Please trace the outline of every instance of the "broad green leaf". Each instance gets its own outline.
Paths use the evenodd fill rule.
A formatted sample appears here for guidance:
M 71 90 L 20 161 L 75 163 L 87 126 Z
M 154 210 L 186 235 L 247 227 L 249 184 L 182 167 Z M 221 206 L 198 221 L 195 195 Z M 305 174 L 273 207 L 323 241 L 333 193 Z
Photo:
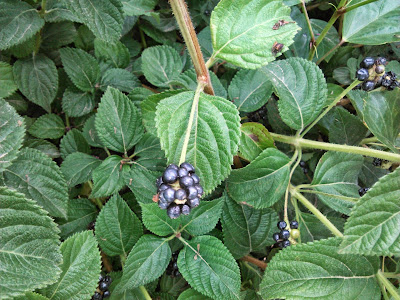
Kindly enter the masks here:
M 329 141 L 332 143 L 352 145 L 358 145 L 365 136 L 368 130 L 359 118 L 351 114 L 345 109 L 341 107 L 337 107 L 334 112 L 333 116 L 334 120 L 332 124 L 329 129 Z
M 28 109 L 28 101 L 23 98 L 19 93 L 14 93 L 6 98 L 5 97 L 6 102 L 8 102 L 11 106 L 15 108 L 15 110 L 19 113 L 26 113 Z
M 17 86 L 14 80 L 14 77 L 12 71 L 12 66 L 5 62 L 0 61 L 0 97 L 4 98 L 9 96 L 16 91 L 18 87 Z
M 267 103 L 268 100 L 272 93 L 273 88 L 271 83 L 260 69 L 254 70 L 250 70 L 242 69 L 237 72 L 231 82 L 228 89 L 229 97 L 238 108 L 239 111 L 248 112 L 252 112 L 257 110 Z
M 136 76 L 130 72 L 124 69 L 113 68 L 106 71 L 103 75 L 101 81 L 101 89 L 106 90 L 108 86 L 115 88 L 123 92 L 131 92 L 135 88 L 141 86 L 140 82 Z
M 89 30 L 87 26 L 83 25 L 82 25 L 78 28 L 77 33 L 78 33 L 77 37 L 74 42 L 75 46 L 86 51 L 89 51 L 94 49 L 94 43 L 95 37 L 93 33 Z
M 100 78 L 100 68 L 98 63 L 95 58 L 86 52 L 80 49 L 76 48 L 63 48 L 59 50 L 61 59 L 65 70 L 69 77 L 76 87 L 83 91 L 89 92 L 93 92 L 95 85 L 99 82 Z
M 240 299 L 240 285 L 241 281 L 239 268 L 235 260 L 232 255 L 219 239 L 211 236 L 200 236 L 186 242 L 184 248 L 180 252 L 178 259 L 178 267 L 183 276 L 194 289 L 207 296 L 216 299 Z
M 301 243 L 313 242 L 317 240 L 325 239 L 330 237 L 334 237 L 334 234 L 326 227 L 321 225 L 321 221 L 316 217 L 312 214 L 301 212 L 299 219 L 299 228 L 301 235 Z M 343 232 L 344 222 L 345 224 L 345 219 L 341 217 L 326 215 L 329 220 L 339 231 Z
M 72 43 L 76 39 L 77 33 L 73 22 L 67 21 L 56 23 L 46 23 L 41 33 L 42 39 L 41 48 L 46 50 L 57 49 L 63 46 Z
M 114 43 L 106 42 L 103 40 L 97 38 L 94 42 L 95 54 L 96 58 L 100 60 L 108 62 L 115 68 L 120 68 L 124 69 L 129 65 L 130 61 L 130 56 L 129 51 L 126 46 L 119 41 L 117 41 Z
M 161 172 L 165 170 L 166 164 L 165 153 L 161 148 L 159 138 L 149 133 L 145 133 L 145 134 L 135 147 L 134 157 L 136 157 L 135 162 L 140 166 L 148 170 L 155 171 L 159 171 Z
M 24 147 L 27 147 L 35 149 L 36 149 L 47 155 L 48 157 L 52 158 L 56 158 L 60 157 L 60 153 L 58 148 L 52 143 L 46 140 L 40 139 L 30 139 L 26 141 L 25 140 Z
M 264 299 L 273 299 L 277 298 L 294 299 L 346 299 L 350 300 L 361 299 L 366 299 L 377 300 L 381 299 L 381 293 L 378 285 L 374 277 L 379 267 L 379 262 L 378 258 L 368 258 L 352 254 L 345 255 L 337 254 L 341 238 L 332 238 L 327 240 L 323 240 L 311 243 L 292 246 L 276 254 L 268 264 L 261 286 L 261 294 Z
M 27 292 L 24 296 L 20 296 L 20 297 L 13 298 L 13 300 L 48 300 L 50 299 L 46 297 L 36 293 L 32 292 Z
M 98 135 L 97 131 L 95 127 L 95 115 L 93 115 L 89 117 L 85 123 L 83 128 L 83 132 L 82 132 L 86 140 L 89 144 L 90 145 L 94 147 L 98 147 L 103 148 L 102 142 L 101 141 Z
M 328 206 L 335 210 L 350 216 L 351 209 L 359 197 L 358 192 L 359 187 L 357 183 L 357 179 L 363 164 L 363 156 L 349 153 L 331 152 L 326 152 L 321 158 L 314 173 L 314 177 L 311 184 L 313 189 L 318 192 L 317 197 Z
M 274 148 L 267 148 L 254 160 L 244 168 L 233 170 L 227 181 L 227 190 L 230 196 L 237 202 L 244 202 L 256 208 L 264 208 L 269 207 L 281 199 L 285 192 L 289 182 L 290 160 L 285 154 Z
M 314 57 L 313 61 L 316 61 L 323 57 L 324 55 L 337 45 L 340 41 L 339 35 L 335 27 L 331 26 L 328 31 L 324 38 L 318 46 L 316 53 Z M 315 37 L 319 36 L 327 25 L 327 22 L 319 19 L 311 19 L 310 21 L 313 31 Z M 330 58 L 335 54 L 335 50 L 323 60 L 329 62 Z M 308 42 L 306 48 L 309 48 L 309 42 Z M 310 39 L 311 41 L 311 36 Z
M 366 187 L 370 187 L 378 181 L 382 176 L 386 175 L 389 171 L 387 170 L 373 165 L 373 158 L 367 157 L 365 157 L 363 166 L 359 175 L 359 181 Z
M 177 231 L 179 227 L 182 222 L 182 216 L 177 219 L 172 219 L 168 217 L 166 211 L 159 208 L 157 203 L 151 203 L 149 204 L 141 203 L 142 213 L 142 219 L 143 223 L 146 227 L 149 230 L 153 233 L 157 235 L 162 236 L 170 235 Z
M 141 222 L 131 210 L 124 200 L 117 193 L 108 201 L 101 211 L 96 220 L 95 234 L 98 242 L 103 252 L 110 256 L 123 255 L 126 257 L 129 252 L 138 240 L 143 234 L 143 230 Z
M 91 195 L 92 198 L 101 197 L 105 197 L 117 192 L 125 185 L 125 181 L 124 177 L 129 171 L 129 165 L 122 164 L 122 157 L 115 155 L 111 155 L 104 160 L 99 167 L 94 170 L 92 175 L 94 184 Z
M 61 165 L 61 170 L 66 178 L 67 184 L 70 188 L 78 184 L 81 184 L 87 181 L 91 180 L 93 171 L 102 163 L 99 159 L 84 153 L 76 152 L 67 156 Z
M 141 138 L 144 134 L 144 130 L 138 110 L 129 98 L 116 89 L 109 87 L 101 99 L 95 121 L 96 130 L 103 144 L 108 148 L 115 151 L 126 154 Z
M 191 127 L 186 156 L 186 160 L 194 165 L 197 173 L 201 179 L 203 187 L 206 193 L 211 191 L 223 180 L 227 177 L 231 170 L 231 164 L 238 148 L 240 133 L 240 127 L 238 111 L 234 105 L 225 99 L 200 93 L 197 110 Z M 194 92 L 183 92 L 177 95 L 164 99 L 158 104 L 156 114 L 156 125 L 162 148 L 164 149 L 169 162 L 174 163 L 179 162 L 194 96 Z
M 53 160 L 38 150 L 27 148 L 21 150 L 16 161 L 3 172 L 4 184 L 10 188 L 15 189 L 25 194 L 26 197 L 35 200 L 41 206 L 48 211 L 51 216 L 57 217 L 66 218 L 67 214 L 67 205 L 68 201 L 67 184 L 59 168 Z
M 55 139 L 59 138 L 63 136 L 65 131 L 65 126 L 63 121 L 59 115 L 53 114 L 44 114 L 36 120 L 28 130 L 30 134 L 38 138 L 47 139 Z
M 352 89 L 347 95 L 351 102 L 353 106 L 356 110 L 357 111 L 357 115 L 361 118 L 363 118 L 363 114 L 364 108 L 365 103 L 370 100 L 369 99 L 370 93 L 362 90 L 356 90 Z
M 0 98 L 0 165 L 0 173 L 6 168 L 10 166 L 13 160 L 17 158 L 18 152 L 22 144 L 25 133 L 25 126 L 23 118 L 19 116 L 13 107 L 4 100 Z
M 122 0 L 124 15 L 131 16 L 150 15 L 150 13 L 154 10 L 155 6 L 158 2 L 158 0 Z
M 73 300 L 82 300 L 87 299 L 92 296 L 98 284 L 99 275 L 101 271 L 101 258 L 97 243 L 92 231 L 85 231 L 76 234 L 64 241 L 61 246 L 61 252 L 63 256 L 63 262 L 61 266 L 62 272 L 59 281 L 50 286 L 49 286 L 42 290 L 42 294 L 43 294 L 51 299 L 58 300 L 70 299 Z M 82 276 L 84 273 L 84 281 Z
M 28 39 L 41 29 L 44 24 L 44 20 L 39 15 L 39 11 L 23 1 L 7 0 L 0 1 L 0 50 L 4 50 L 14 45 L 20 44 Z
M 182 61 L 180 57 L 178 52 L 173 48 L 169 46 L 156 46 L 145 49 L 141 54 L 142 63 L 142 70 L 147 80 L 151 83 L 156 86 L 163 87 L 167 87 L 176 79 L 177 79 L 183 68 Z
M 207 297 L 193 289 L 189 288 L 179 295 L 178 300 L 211 300 L 211 298 Z
M 179 295 L 185 290 L 186 290 L 188 285 L 186 280 L 181 276 L 170 276 L 164 273 L 159 282 L 160 290 L 161 293 L 166 293 L 173 297 L 174 300 L 176 300 Z
M 273 62 L 269 64 L 263 70 L 268 78 L 273 84 L 279 98 L 278 105 L 280 114 L 284 122 L 293 129 L 300 130 L 304 129 L 307 125 L 314 121 L 321 112 L 327 101 L 327 86 L 324 75 L 317 65 L 311 62 L 301 58 L 290 58 L 290 59 Z
M 165 239 L 149 235 L 143 235 L 133 248 L 128 257 L 124 266 L 123 275 L 121 281 L 114 291 L 119 294 L 120 293 L 127 289 L 132 289 L 148 283 L 160 277 L 165 270 L 171 258 L 171 250 L 168 243 Z
M 358 201 L 345 225 L 344 239 L 341 245 L 340 253 L 355 253 L 365 255 L 390 256 L 400 256 L 400 236 L 398 230 L 400 227 L 400 169 L 396 169 L 394 172 L 383 177 Z
M 27 291 L 42 287 L 55 282 L 58 278 L 61 270 L 58 266 L 62 260 L 59 248 L 59 239 L 57 226 L 54 222 L 43 209 L 36 205 L 34 201 L 25 198 L 24 195 L 10 190 L 4 187 L 0 187 L 0 231 L 1 235 L 0 244 L 0 292 L 1 298 L 7 298 L 22 295 Z
M 63 95 L 62 101 L 62 105 L 63 111 L 71 117 L 80 117 L 89 113 L 94 110 L 95 103 L 93 95 L 88 92 L 81 91 L 77 89 L 73 88 L 67 88 Z
M 238 204 L 227 196 L 223 208 L 221 221 L 224 235 L 224 244 L 230 251 L 235 258 L 240 258 L 250 253 L 259 250 L 263 251 L 266 246 L 272 245 L 276 242 L 272 238 L 273 233 L 277 231 L 276 226 L 279 219 L 277 214 L 272 208 L 255 209 L 244 204 Z
M 378 45 L 392 42 L 399 41 L 400 29 L 399 24 L 400 2 L 396 1 L 391 1 L 379 0 L 359 7 L 345 14 L 343 22 L 343 40 L 351 43 L 369 45 Z M 350 5 L 355 5 L 363 1 L 361 0 L 353 0 Z
M 262 124 L 253 122 L 249 122 L 241 125 L 241 134 L 239 146 L 239 155 L 243 158 L 249 161 L 254 160 L 265 148 L 275 147 L 273 139 L 268 131 Z
M 125 174 L 128 187 L 132 190 L 138 202 L 147 204 L 153 202 L 152 200 L 153 196 L 157 194 L 157 190 L 155 182 L 158 176 L 162 175 L 157 172 L 150 171 L 143 168 L 139 166 L 132 166 L 132 167 L 128 174 Z
M 45 21 L 47 22 L 51 22 L 58 23 L 62 21 L 68 21 L 79 22 L 79 19 L 73 15 L 71 11 L 67 9 L 65 1 L 51 0 L 45 0 L 47 1 L 46 6 L 46 13 L 44 16 Z
M 293 43 L 293 39 L 299 27 L 294 22 L 281 27 L 277 30 L 272 29 L 277 22 L 282 19 L 291 23 L 290 8 L 283 4 L 282 0 L 221 0 L 215 8 L 211 16 L 211 25 L 210 23 L 212 42 L 214 51 L 213 56 L 227 61 L 241 67 L 251 69 L 255 69 L 272 61 L 282 53 L 280 52 L 275 55 L 272 50 L 274 43 L 280 43 L 284 44 L 283 53 Z
M 364 104 L 363 117 L 368 129 L 384 144 L 394 152 L 399 153 L 395 146 L 396 139 L 400 131 L 400 88 L 393 91 L 377 91 L 369 94 L 368 100 Z
M 61 231 L 60 236 L 64 239 L 68 238 L 71 235 L 78 232 L 87 230 L 89 224 L 96 219 L 98 213 L 97 208 L 89 199 L 85 198 L 78 198 L 78 199 L 69 200 L 67 219 L 65 222 L 61 222 L 59 227 Z
M 52 111 L 50 106 L 56 95 L 58 87 L 58 73 L 54 62 L 43 54 L 37 54 L 37 55 L 21 60 L 16 61 L 13 67 L 14 78 L 17 83 L 19 89 L 25 97 L 34 103 L 44 108 L 48 112 Z
M 120 37 L 124 20 L 121 1 L 119 0 L 89 0 L 85 1 L 75 0 L 66 0 L 67 7 L 78 20 L 89 28 L 93 32 L 95 36 L 109 42 L 116 42 Z
M 83 153 L 90 154 L 90 147 L 86 140 L 80 131 L 75 128 L 71 130 L 61 139 L 60 144 L 60 150 L 61 156 L 65 161 L 65 159 L 68 155 L 73 153 L 75 152 L 79 152 Z

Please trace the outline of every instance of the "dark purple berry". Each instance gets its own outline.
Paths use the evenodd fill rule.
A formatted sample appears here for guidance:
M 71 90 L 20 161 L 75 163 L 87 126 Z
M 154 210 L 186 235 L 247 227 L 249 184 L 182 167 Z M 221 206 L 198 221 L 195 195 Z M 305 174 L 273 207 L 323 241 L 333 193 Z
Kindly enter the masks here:
M 188 172 L 195 172 L 195 169 L 193 165 L 187 162 L 185 162 L 180 165 L 181 168 L 185 168 Z
M 90 222 L 87 226 L 87 229 L 90 230 L 94 230 L 95 228 L 95 221 Z
M 390 86 L 392 82 L 391 78 L 388 75 L 386 78 L 385 74 L 382 79 L 381 85 L 385 87 L 390 87 Z
M 162 178 L 165 183 L 174 183 L 178 178 L 178 174 L 177 170 L 171 168 L 167 168 L 164 173 Z
M 370 57 L 366 57 L 361 63 L 360 66 L 363 68 L 369 69 L 370 68 L 374 65 L 375 61 L 374 58 Z
M 290 241 L 286 240 L 282 242 L 282 248 L 285 248 L 290 246 L 291 245 Z
M 106 290 L 108 291 L 104 291 L 103 296 L 103 298 L 107 298 L 110 297 L 111 294 L 110 291 Z
M 200 179 L 197 174 L 192 174 L 191 176 L 194 181 L 195 184 L 198 184 L 200 181 Z
M 273 234 L 273 238 L 277 243 L 279 241 L 280 237 L 279 233 L 275 233 Z
M 369 73 L 367 69 L 363 68 L 362 68 L 358 70 L 357 69 L 356 75 L 357 79 L 361 81 L 365 81 L 364 80 L 368 79 L 369 75 Z
M 168 184 L 161 184 L 159 188 L 158 189 L 159 193 L 160 192 L 164 191 L 170 187 Z
M 197 197 L 198 197 L 198 191 L 196 187 L 195 186 L 191 186 L 187 188 L 187 199 L 193 199 Z
M 299 225 L 297 221 L 291 221 L 290 224 L 290 228 L 293 229 L 298 229 L 298 227 Z
M 306 162 L 302 161 L 301 160 L 299 164 L 301 168 L 305 168 L 307 166 Z
M 278 229 L 282 230 L 286 228 L 287 226 L 286 222 L 284 221 L 279 221 L 277 224 Z
M 360 197 L 361 195 L 361 197 L 365 195 L 370 188 L 361 188 L 358 190 Z
M 383 74 L 385 71 L 385 67 L 382 65 L 377 65 L 375 68 L 375 72 L 379 75 Z
M 168 169 L 169 168 L 174 169 L 178 171 L 179 168 L 178 167 L 176 164 L 171 164 L 166 168 Z
M 194 185 L 194 181 L 193 181 L 192 177 L 188 176 L 184 176 L 186 177 L 181 177 L 179 180 L 180 185 L 182 188 L 186 188 L 187 187 L 192 186 Z
M 167 202 L 171 203 L 172 202 L 175 200 L 175 190 L 173 188 L 169 188 L 167 189 L 163 192 L 163 196 Z
M 99 284 L 99 289 L 102 291 L 106 291 L 108 289 L 109 285 L 107 282 L 103 281 L 102 280 Z
M 184 168 L 179 168 L 178 172 L 178 176 L 181 177 L 188 176 L 189 174 L 188 170 Z
M 92 296 L 92 300 L 101 300 L 103 298 L 101 294 L 97 292 L 94 292 L 96 293 Z
M 281 239 L 286 240 L 288 240 L 290 236 L 290 232 L 287 230 L 282 230 L 280 233 L 280 235 Z
M 181 210 L 179 206 L 177 205 L 170 205 L 170 206 L 167 210 L 167 214 L 171 219 L 175 219 L 179 217 L 181 213 Z
M 181 209 L 181 213 L 184 215 L 188 215 L 189 214 L 191 209 L 190 208 L 187 204 L 184 204 Z
M 102 282 L 104 278 L 101 274 L 99 277 L 99 283 L 101 280 Z
M 377 65 L 387 65 L 387 59 L 383 57 L 378 57 L 375 62 L 376 62 Z
M 187 198 L 187 194 L 185 190 L 183 189 L 177 189 L 179 190 L 175 191 L 175 199 L 182 200 Z
M 175 270 L 174 273 L 174 277 L 177 277 L 181 275 L 182 274 L 178 271 L 180 270 Z
M 107 276 L 104 277 L 103 281 L 107 283 L 108 285 L 109 287 L 112 281 L 112 278 L 111 277 L 107 275 Z
M 163 183 L 162 176 L 161 176 L 157 178 L 156 183 L 157 187 L 160 187 Z
M 198 184 L 197 183 L 194 187 L 197 189 L 198 197 L 201 197 L 202 196 L 204 191 L 203 190 L 202 186 Z
M 164 210 L 167 209 L 170 203 L 167 201 L 166 201 L 164 197 L 160 197 L 158 202 L 158 206 L 162 209 Z
M 374 89 L 375 87 L 375 83 L 372 81 L 365 81 L 362 85 L 363 90 L 368 91 L 370 91 Z
M 200 202 L 199 198 L 193 198 L 195 199 L 191 199 L 187 201 L 187 202 L 191 208 L 193 208 L 197 207 L 200 203 Z
M 382 164 L 382 159 L 376 158 L 374 158 L 372 164 L 375 166 L 381 166 Z

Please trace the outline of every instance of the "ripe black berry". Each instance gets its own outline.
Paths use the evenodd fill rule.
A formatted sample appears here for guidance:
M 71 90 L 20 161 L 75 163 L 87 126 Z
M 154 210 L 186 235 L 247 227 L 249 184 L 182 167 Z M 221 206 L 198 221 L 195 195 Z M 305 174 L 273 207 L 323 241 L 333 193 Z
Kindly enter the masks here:
M 180 270 L 175 270 L 173 275 L 175 276 L 173 277 L 177 277 L 181 275 L 182 274 L 178 271 Z
M 203 189 L 201 185 L 197 184 L 194 186 L 197 190 L 198 195 L 200 198 L 203 194 Z
M 363 90 L 368 91 L 370 91 L 374 89 L 375 87 L 375 83 L 372 81 L 365 81 L 362 85 Z
M 374 64 L 375 62 L 374 58 L 370 57 L 366 57 L 361 63 L 360 66 L 363 68 L 367 68 L 367 69 L 371 68 Z
M 280 238 L 284 240 L 288 240 L 290 236 L 290 232 L 287 230 L 282 230 L 280 233 Z
M 103 298 L 101 294 L 97 292 L 94 292 L 96 293 L 92 296 L 92 300 L 101 300 Z
M 172 168 L 167 168 L 164 173 L 162 178 L 164 182 L 169 183 L 174 183 L 178 178 L 178 171 Z
M 183 189 L 179 189 L 175 191 L 175 199 L 182 200 L 186 198 L 187 196 L 187 194 L 185 190 Z
M 200 202 L 199 198 L 193 198 L 195 199 L 191 199 L 187 201 L 187 202 L 191 208 L 193 208 L 197 207 L 200 203 Z
M 108 291 L 104 291 L 103 296 L 103 298 L 107 298 L 110 297 L 111 294 L 110 291 L 106 290 Z
M 302 161 L 301 160 L 299 164 L 301 168 L 305 168 L 307 166 L 306 162 Z
M 194 181 L 191 176 L 185 176 L 181 178 L 180 177 L 179 182 L 181 187 L 184 188 L 191 186 L 195 185 L 194 184 Z
M 103 281 L 102 280 L 99 284 L 99 288 L 101 291 L 105 291 L 107 290 L 109 286 L 107 282 Z
M 375 166 L 381 166 L 382 164 L 382 159 L 376 158 L 374 158 L 372 164 Z
M 189 205 L 184 204 L 181 209 L 181 213 L 184 215 L 188 215 L 190 213 L 191 207 L 190 209 Z
M 158 177 L 156 181 L 156 184 L 158 188 L 159 188 L 163 183 L 162 177 Z
M 160 197 L 158 202 L 158 206 L 162 209 L 164 210 L 167 209 L 170 203 L 167 201 L 166 201 L 164 197 Z
M 171 204 L 167 210 L 167 214 L 171 219 L 175 219 L 179 217 L 181 213 L 181 210 L 179 206 L 174 204 L 172 204 L 172 206 Z
M 291 245 L 290 241 L 286 240 L 282 242 L 282 248 L 285 248 L 290 246 Z
M 172 203 L 174 201 L 175 197 L 175 190 L 173 188 L 169 188 L 167 189 L 163 192 L 163 196 L 167 202 Z
M 195 169 L 193 165 L 187 162 L 185 162 L 181 164 L 180 167 L 181 168 L 185 168 L 189 173 L 190 171 L 190 173 L 195 171 Z
M 361 197 L 365 195 L 368 191 L 370 188 L 360 188 L 358 192 L 359 192 L 359 194 Z
M 357 79 L 361 81 L 365 81 L 364 80 L 368 79 L 369 75 L 369 73 L 367 69 L 363 68 L 362 68 L 358 70 L 357 69 L 356 75 Z
M 178 176 L 181 177 L 188 176 L 189 174 L 188 170 L 184 168 L 179 168 L 178 172 Z
M 193 174 L 191 176 L 195 184 L 198 184 L 200 182 L 200 178 L 197 176 L 199 175 Z
M 170 187 L 166 184 L 161 184 L 159 188 L 158 189 L 159 192 L 165 191 L 165 190 L 169 188 Z
M 275 233 L 273 234 L 273 238 L 277 243 L 279 241 L 280 237 L 279 233 Z
M 387 59 L 383 57 L 378 57 L 375 62 L 377 65 L 387 65 Z
M 188 196 L 187 194 L 187 199 L 189 199 L 190 200 L 198 197 L 198 191 L 196 187 L 195 186 L 191 186 L 187 188 Z
M 171 276 L 176 277 L 180 275 L 177 264 L 178 253 L 177 251 L 173 253 L 172 252 L 172 257 L 170 262 L 168 266 L 167 267 L 166 274 Z
M 375 71 L 378 75 L 382 75 L 385 71 L 385 67 L 382 65 L 378 65 L 375 67 Z
M 298 229 L 298 225 L 299 225 L 297 221 L 291 221 L 290 224 L 290 228 L 293 229 Z
M 286 228 L 287 226 L 286 222 L 284 221 L 279 221 L 277 224 L 278 229 L 282 230 Z
M 169 168 L 174 169 L 178 171 L 179 168 L 178 167 L 176 164 L 171 164 L 166 168 L 168 169 Z

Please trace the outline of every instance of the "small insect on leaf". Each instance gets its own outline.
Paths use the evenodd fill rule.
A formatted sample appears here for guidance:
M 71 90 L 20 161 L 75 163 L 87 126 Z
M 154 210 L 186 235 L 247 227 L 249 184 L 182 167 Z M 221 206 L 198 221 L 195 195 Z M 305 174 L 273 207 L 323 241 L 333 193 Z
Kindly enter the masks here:
M 275 42 L 272 47 L 271 51 L 274 56 L 281 51 L 282 51 L 282 50 L 284 46 L 283 44 L 276 42 Z
M 274 30 L 278 30 L 280 27 L 290 23 L 294 23 L 296 22 L 291 22 L 283 20 L 279 20 L 277 23 L 276 22 L 272 28 Z

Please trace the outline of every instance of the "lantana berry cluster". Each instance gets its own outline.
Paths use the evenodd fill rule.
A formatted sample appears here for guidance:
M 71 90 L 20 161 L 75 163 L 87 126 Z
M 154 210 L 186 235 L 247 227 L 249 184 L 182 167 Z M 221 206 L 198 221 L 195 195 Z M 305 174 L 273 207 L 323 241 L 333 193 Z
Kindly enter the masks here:
M 385 67 L 387 64 L 387 60 L 383 57 L 379 57 L 375 59 L 372 57 L 367 57 L 360 63 L 360 69 L 357 70 L 356 75 L 357 79 L 364 82 L 359 86 L 366 91 L 370 91 L 377 87 L 381 86 L 387 88 L 388 90 L 392 90 L 400 86 L 400 82 L 397 78 L 396 74 L 393 71 L 385 72 Z
M 291 243 L 288 238 L 296 239 L 300 237 L 300 232 L 298 229 L 298 222 L 296 221 L 291 221 L 290 224 L 290 228 L 288 231 L 287 227 L 287 223 L 284 221 L 278 221 L 277 226 L 280 231 L 279 233 L 274 233 L 273 235 L 273 239 L 277 242 L 279 247 L 281 248 L 285 248 L 291 245 Z
M 172 219 L 178 218 L 181 214 L 188 215 L 192 209 L 200 204 L 200 198 L 203 194 L 203 189 L 201 185 L 199 176 L 195 174 L 195 170 L 194 166 L 187 162 L 183 162 L 179 167 L 175 164 L 171 164 L 167 167 L 162 176 L 161 176 L 155 181 L 158 189 L 158 204 L 161 209 L 167 209 L 167 215 Z
M 109 290 L 108 289 L 111 284 L 112 280 L 110 276 L 104 276 L 104 277 L 101 275 L 100 274 L 98 287 L 95 293 L 92 297 L 91 299 L 94 300 L 102 300 L 102 299 L 110 297 L 111 294 Z

